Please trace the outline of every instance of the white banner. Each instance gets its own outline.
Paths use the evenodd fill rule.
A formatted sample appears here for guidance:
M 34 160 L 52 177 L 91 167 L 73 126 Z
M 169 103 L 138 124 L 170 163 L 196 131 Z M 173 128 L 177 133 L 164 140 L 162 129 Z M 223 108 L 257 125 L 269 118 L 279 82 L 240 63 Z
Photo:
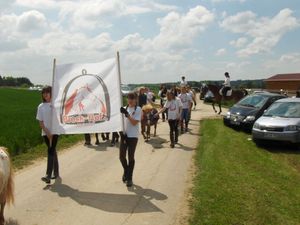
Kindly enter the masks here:
M 69 134 L 92 133 L 123 131 L 123 119 L 120 113 L 121 102 L 120 79 L 118 71 L 118 61 L 114 58 L 99 63 L 83 64 L 74 64 L 56 65 L 54 72 L 52 98 L 53 111 L 52 118 L 52 134 Z

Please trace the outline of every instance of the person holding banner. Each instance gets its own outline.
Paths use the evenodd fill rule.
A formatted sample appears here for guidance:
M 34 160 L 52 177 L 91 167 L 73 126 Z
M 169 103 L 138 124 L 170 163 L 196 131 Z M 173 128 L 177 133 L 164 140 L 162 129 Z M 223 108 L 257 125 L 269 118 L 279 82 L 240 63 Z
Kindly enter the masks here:
M 50 130 L 51 126 L 51 115 L 52 111 L 51 106 L 51 96 L 52 88 L 49 86 L 42 88 L 42 98 L 43 102 L 38 106 L 37 114 L 36 118 L 39 122 L 39 124 L 42 130 L 42 135 L 47 146 L 48 150 L 48 157 L 46 175 L 40 179 L 46 183 L 50 185 L 51 179 L 55 179 L 59 177 L 59 167 L 57 154 L 56 147 L 58 141 L 58 137 L 60 137 L 56 134 L 52 134 Z M 52 178 L 52 172 L 54 176 Z
M 120 111 L 125 117 L 125 126 L 123 135 L 121 137 L 120 151 L 119 158 L 124 170 L 124 173 L 122 177 L 122 181 L 126 184 L 127 187 L 132 187 L 133 184 L 132 179 L 135 162 L 135 152 L 138 141 L 139 131 L 139 123 L 141 120 L 142 112 L 141 108 L 137 104 L 137 97 L 135 93 L 129 93 L 127 96 L 128 100 L 128 104 L 126 108 L 122 107 L 121 106 Z M 126 157 L 128 151 L 128 162 Z

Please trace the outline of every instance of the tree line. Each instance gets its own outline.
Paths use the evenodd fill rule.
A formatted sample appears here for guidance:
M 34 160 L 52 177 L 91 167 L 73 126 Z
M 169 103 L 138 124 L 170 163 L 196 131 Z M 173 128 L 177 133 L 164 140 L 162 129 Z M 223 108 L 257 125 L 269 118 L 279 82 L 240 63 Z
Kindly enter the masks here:
M 4 76 L 2 77 L 0 74 L 0 86 L 13 87 L 28 87 L 33 86 L 33 83 L 28 78 L 24 77 L 20 77 Z

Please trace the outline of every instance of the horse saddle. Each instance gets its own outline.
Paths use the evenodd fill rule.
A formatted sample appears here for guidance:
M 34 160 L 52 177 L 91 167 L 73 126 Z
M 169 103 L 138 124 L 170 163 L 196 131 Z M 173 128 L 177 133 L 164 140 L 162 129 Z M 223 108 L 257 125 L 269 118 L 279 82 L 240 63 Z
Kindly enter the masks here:
M 228 90 L 227 89 L 226 97 L 230 97 L 232 94 L 232 89 Z M 219 92 L 220 95 L 223 96 L 223 88 L 221 88 Z

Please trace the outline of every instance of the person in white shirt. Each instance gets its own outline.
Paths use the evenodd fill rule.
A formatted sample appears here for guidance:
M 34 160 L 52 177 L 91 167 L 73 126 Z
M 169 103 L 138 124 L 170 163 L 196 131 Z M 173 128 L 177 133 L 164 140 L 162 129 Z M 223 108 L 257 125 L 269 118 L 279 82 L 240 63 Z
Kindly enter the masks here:
M 148 87 L 147 89 L 147 104 L 153 104 L 154 103 L 153 99 L 154 101 L 154 93 L 152 92 L 151 91 Z
M 51 182 L 51 179 L 55 179 L 59 177 L 59 167 L 57 154 L 56 147 L 58 140 L 58 134 L 52 134 L 50 129 L 51 127 L 51 118 L 52 114 L 51 101 L 51 92 L 52 90 L 50 86 L 49 86 L 42 88 L 42 99 L 43 101 L 38 107 L 36 118 L 39 122 L 39 124 L 42 130 L 42 135 L 48 148 L 48 156 L 47 165 L 46 176 L 42 177 L 41 179 L 48 184 Z M 52 175 L 53 172 L 53 177 Z
M 181 123 L 181 132 L 183 133 L 184 131 L 186 132 L 188 131 L 189 115 L 190 110 L 192 106 L 192 97 L 191 95 L 187 93 L 187 91 L 186 87 L 182 87 L 181 90 L 181 94 L 177 97 L 179 97 L 182 103 L 183 107 L 182 106 Z M 185 129 L 184 129 L 184 125 L 185 125 Z
M 223 97 L 226 97 L 227 95 L 227 91 L 231 90 L 230 76 L 228 72 L 225 72 L 225 80 L 223 84 L 224 87 L 222 89 L 222 93 Z
M 133 184 L 132 179 L 135 162 L 135 152 L 138 141 L 139 133 L 140 133 L 139 128 L 139 124 L 141 120 L 142 114 L 142 110 L 137 104 L 137 95 L 134 93 L 129 93 L 127 96 L 128 102 L 128 106 L 125 108 L 121 106 L 120 111 L 124 116 L 125 122 L 124 132 L 121 136 L 120 152 L 119 157 L 124 170 L 124 173 L 122 177 L 122 182 L 126 183 L 127 187 L 131 187 Z M 128 162 L 126 158 L 127 150 L 128 152 Z
M 180 87 L 183 87 L 188 85 L 187 81 L 185 80 L 185 76 L 182 76 L 181 79 L 180 83 Z
M 178 142 L 178 123 L 179 123 L 182 111 L 182 104 L 180 99 L 175 96 L 173 92 L 168 92 L 167 95 L 167 101 L 164 106 L 156 115 L 157 116 L 161 113 L 165 112 L 167 109 L 168 113 L 168 121 L 170 129 L 170 139 L 171 143 L 170 145 L 173 149 Z

